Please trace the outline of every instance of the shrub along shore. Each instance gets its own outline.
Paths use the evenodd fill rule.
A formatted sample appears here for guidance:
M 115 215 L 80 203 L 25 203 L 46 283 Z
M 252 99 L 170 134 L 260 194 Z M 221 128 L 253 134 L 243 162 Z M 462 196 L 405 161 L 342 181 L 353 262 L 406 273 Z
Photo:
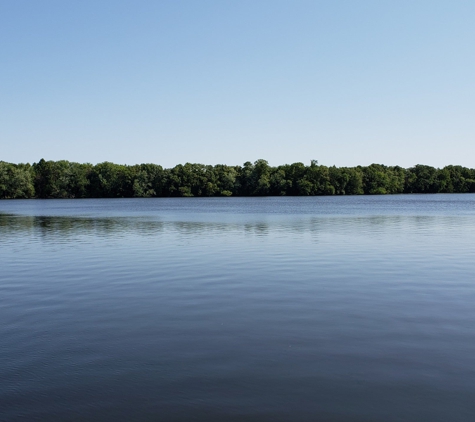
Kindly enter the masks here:
M 299 163 L 272 167 L 263 159 L 253 163 L 247 162 L 240 166 L 191 164 L 178 165 L 167 169 L 155 164 L 123 165 L 106 162 L 95 165 L 64 161 L 46 161 L 42 159 L 36 164 L 14 164 L 0 161 L 0 199 L 27 198 L 103 198 L 126 197 L 177 197 L 244 196 L 283 196 L 386 194 L 413 193 L 462 193 L 475 192 L 475 169 L 452 165 L 440 169 L 425 165 L 417 165 L 407 169 L 397 166 L 387 166 L 379 164 L 353 167 L 326 167 L 313 160 L 309 166 Z

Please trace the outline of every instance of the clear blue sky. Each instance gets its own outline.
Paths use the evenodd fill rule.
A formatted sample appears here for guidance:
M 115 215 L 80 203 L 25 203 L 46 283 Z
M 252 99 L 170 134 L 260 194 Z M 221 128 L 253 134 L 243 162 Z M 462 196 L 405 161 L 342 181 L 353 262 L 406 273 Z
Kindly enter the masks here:
M 238 164 L 264 157 L 273 165 L 316 159 L 324 165 L 350 166 L 378 163 L 408 167 L 418 163 L 440 166 L 455 163 L 475 168 L 475 0 L 466 1 L 352 1 L 228 0 L 200 1 L 1 0 L 0 5 L 0 161 L 33 162 L 43 158 L 95 163 L 105 161 L 130 164 L 154 161 L 167 167 L 187 162 Z

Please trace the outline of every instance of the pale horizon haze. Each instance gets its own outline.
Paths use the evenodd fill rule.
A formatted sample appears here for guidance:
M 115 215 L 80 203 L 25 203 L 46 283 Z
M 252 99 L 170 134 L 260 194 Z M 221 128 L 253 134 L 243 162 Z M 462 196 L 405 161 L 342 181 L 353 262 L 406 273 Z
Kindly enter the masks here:
M 120 164 L 156 163 L 168 168 L 184 162 L 234 165 L 263 158 L 272 165 L 317 160 L 323 165 L 352 166 L 376 163 L 409 167 L 420 163 L 440 168 L 451 163 L 475 168 L 475 1 L 226 1 L 88 1 L 4 0 L 0 4 L 0 161 L 33 163 L 40 159 L 98 163 L 106 160 Z

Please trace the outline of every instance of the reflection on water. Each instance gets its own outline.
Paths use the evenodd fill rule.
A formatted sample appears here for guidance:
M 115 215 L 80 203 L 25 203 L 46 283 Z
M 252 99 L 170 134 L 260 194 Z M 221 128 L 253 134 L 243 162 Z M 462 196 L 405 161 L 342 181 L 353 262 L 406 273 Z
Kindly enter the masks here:
M 200 233 L 221 233 L 241 231 L 245 233 L 259 235 L 272 235 L 277 232 L 285 232 L 297 234 L 301 233 L 316 235 L 319 231 L 343 235 L 353 232 L 357 234 L 372 235 L 381 231 L 414 230 L 420 233 L 430 234 L 434 231 L 448 231 L 460 229 L 467 230 L 473 230 L 473 217 L 461 216 L 369 216 L 315 217 L 305 216 L 259 221 L 246 220 L 237 222 L 189 221 L 169 221 L 148 217 L 114 217 L 110 218 L 104 217 L 99 218 L 64 216 L 28 216 L 4 214 L 0 214 L 0 234 L 3 241 L 25 234 L 64 241 L 69 240 L 74 241 L 77 236 L 108 236 L 124 234 L 133 234 L 143 236 L 153 235 L 171 231 L 185 234 Z
M 290 198 L 187 201 L 173 200 L 0 201 L 0 420 L 61 421 L 65 420 L 264 421 L 470 421 L 475 413 L 475 313 L 474 258 L 475 210 L 471 195 L 446 196 L 318 199 Z

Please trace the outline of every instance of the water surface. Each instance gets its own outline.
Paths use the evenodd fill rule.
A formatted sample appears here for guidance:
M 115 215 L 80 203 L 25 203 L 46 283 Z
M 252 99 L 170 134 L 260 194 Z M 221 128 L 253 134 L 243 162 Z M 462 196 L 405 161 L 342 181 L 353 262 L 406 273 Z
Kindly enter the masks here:
M 475 195 L 452 194 L 369 197 L 121 199 L 0 201 L 0 420 L 57 421 L 84 420 L 169 421 L 473 421 L 475 416 Z

